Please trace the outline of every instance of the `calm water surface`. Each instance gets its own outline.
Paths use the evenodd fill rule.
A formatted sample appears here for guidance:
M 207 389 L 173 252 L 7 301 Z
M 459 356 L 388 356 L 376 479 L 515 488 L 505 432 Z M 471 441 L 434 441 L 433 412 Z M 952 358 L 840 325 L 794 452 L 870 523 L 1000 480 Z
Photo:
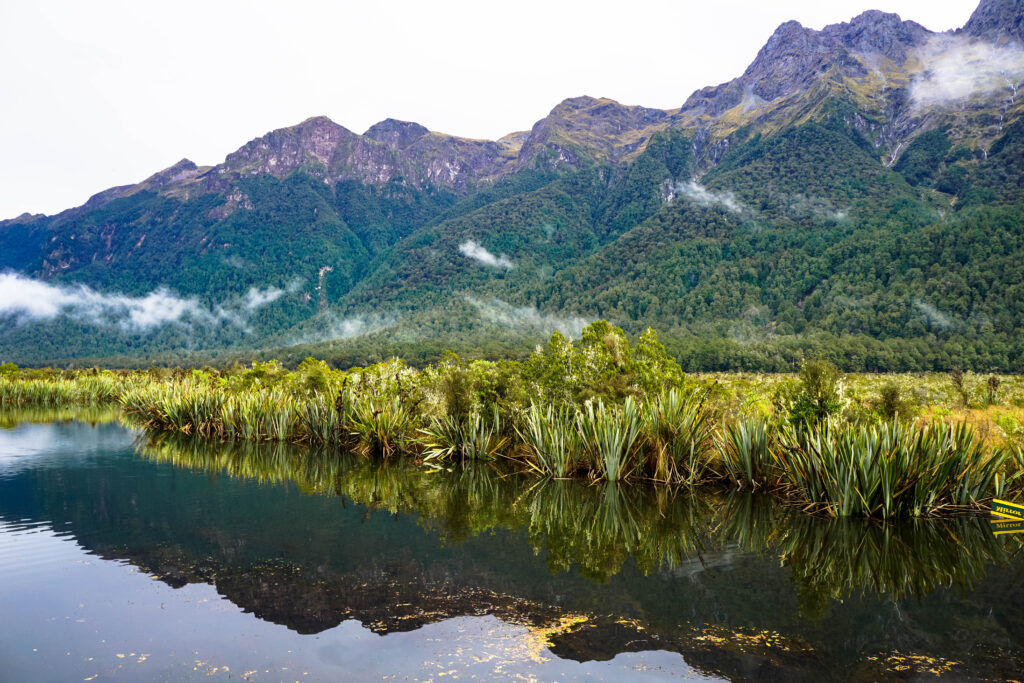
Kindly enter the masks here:
M 692 495 L 642 487 L 587 486 L 579 482 L 540 481 L 487 467 L 439 472 L 278 445 L 242 446 L 159 436 L 146 437 L 91 414 L 93 421 L 21 422 L 17 415 L 0 414 L 0 681 L 235 679 L 259 681 L 405 679 L 673 680 L 703 678 L 799 680 L 896 679 L 1005 680 L 1024 672 L 1024 546 L 1020 535 L 992 535 L 988 519 L 970 518 L 889 526 L 806 518 L 750 496 Z

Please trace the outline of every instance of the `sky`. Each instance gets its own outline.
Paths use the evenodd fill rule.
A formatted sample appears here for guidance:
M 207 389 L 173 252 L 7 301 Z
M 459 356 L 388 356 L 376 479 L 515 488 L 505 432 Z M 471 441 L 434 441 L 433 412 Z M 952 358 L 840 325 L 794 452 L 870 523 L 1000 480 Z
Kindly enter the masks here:
M 739 76 L 779 24 L 793 18 L 811 29 L 846 20 L 869 8 L 895 12 L 936 32 L 959 27 L 967 21 L 977 2 L 921 0 L 632 0 L 621 2 L 537 0 L 498 1 L 394 0 L 375 2 L 180 0 L 164 2 L 90 0 L 1 0 L 0 5 L 0 220 L 26 212 L 51 214 L 83 203 L 93 194 L 111 186 L 135 183 L 185 157 L 201 165 L 213 165 L 252 138 L 321 114 L 358 133 L 386 117 L 416 121 L 435 131 L 489 140 L 530 127 L 566 97 L 588 95 L 664 109 L 678 108 L 694 90 Z

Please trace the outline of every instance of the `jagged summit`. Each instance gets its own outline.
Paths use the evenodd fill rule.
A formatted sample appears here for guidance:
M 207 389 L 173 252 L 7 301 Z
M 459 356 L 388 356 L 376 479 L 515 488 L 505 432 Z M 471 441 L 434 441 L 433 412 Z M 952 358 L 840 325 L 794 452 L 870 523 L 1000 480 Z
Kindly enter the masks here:
M 982 0 L 961 31 L 968 36 L 983 38 L 998 42 L 1013 40 L 1024 44 L 1024 0 Z
M 421 189 L 428 186 L 464 193 L 528 167 L 577 168 L 590 162 L 624 164 L 640 154 L 654 134 L 669 127 L 687 129 L 702 150 L 721 149 L 708 155 L 707 165 L 716 164 L 733 131 L 749 124 L 768 134 L 819 116 L 825 103 L 839 98 L 857 110 L 857 123 L 890 162 L 916 134 L 938 124 L 921 114 L 920 103 L 943 93 L 942 75 L 950 70 L 949 60 L 942 60 L 943 41 L 963 42 L 965 36 L 978 42 L 1024 41 L 1024 0 L 983 0 L 958 35 L 936 34 L 893 13 L 869 9 L 850 20 L 814 30 L 789 20 L 778 27 L 743 74 L 729 82 L 695 91 L 678 111 L 625 105 L 612 99 L 587 96 L 566 98 L 527 131 L 512 134 L 494 142 L 433 133 L 419 123 L 386 118 L 360 135 L 322 115 L 258 136 L 227 156 L 222 164 L 209 168 L 183 160 L 135 185 L 111 188 L 93 196 L 86 209 L 144 189 L 184 197 L 207 193 L 232 194 L 241 178 L 266 174 L 281 178 L 300 170 L 330 185 L 349 179 L 377 187 L 395 181 Z M 959 137 L 972 139 L 972 147 L 988 145 L 1012 112 L 1002 106 L 970 122 L 956 123 Z M 981 109 L 991 109 L 1003 93 L 988 89 Z M 1014 103 L 1015 92 L 1005 98 Z
M 388 118 L 373 125 L 362 135 L 366 137 L 377 141 L 399 150 L 406 148 L 420 138 L 430 132 L 427 128 L 417 123 L 397 120 L 392 118 Z
M 859 15 L 847 23 L 839 23 L 826 26 L 820 33 L 827 42 L 835 42 L 850 50 L 864 54 L 879 53 L 901 65 L 904 63 L 908 49 L 925 43 L 932 33 L 916 22 L 902 20 L 900 16 L 894 13 L 887 13 L 877 10 L 869 10 Z

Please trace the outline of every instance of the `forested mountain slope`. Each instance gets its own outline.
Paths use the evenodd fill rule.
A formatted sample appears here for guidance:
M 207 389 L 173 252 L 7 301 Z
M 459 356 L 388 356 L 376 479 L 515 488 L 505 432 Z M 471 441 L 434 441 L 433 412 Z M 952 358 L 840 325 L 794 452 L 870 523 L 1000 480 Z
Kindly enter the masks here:
M 876 10 L 816 32 L 791 21 L 780 26 L 745 73 L 730 82 L 693 93 L 678 110 L 662 111 L 587 96 L 566 99 L 530 129 L 493 141 L 467 140 L 388 118 L 359 135 L 321 116 L 252 140 L 212 168 L 184 160 L 134 186 L 112 188 L 57 216 L 23 216 L 0 223 L 0 357 L 26 363 L 117 358 L 117 362 L 214 362 L 245 357 L 258 349 L 288 357 L 310 352 L 344 363 L 376 358 L 395 348 L 424 361 L 446 347 L 488 355 L 526 349 L 556 329 L 572 335 L 589 319 L 605 317 L 634 334 L 651 324 L 687 367 L 785 369 L 804 355 L 828 355 L 853 369 L 915 369 L 965 367 L 1024 371 L 1024 346 L 1017 338 L 1024 316 L 1024 103 L 1016 92 L 1024 78 L 1024 0 L 984 0 L 962 30 L 940 34 Z

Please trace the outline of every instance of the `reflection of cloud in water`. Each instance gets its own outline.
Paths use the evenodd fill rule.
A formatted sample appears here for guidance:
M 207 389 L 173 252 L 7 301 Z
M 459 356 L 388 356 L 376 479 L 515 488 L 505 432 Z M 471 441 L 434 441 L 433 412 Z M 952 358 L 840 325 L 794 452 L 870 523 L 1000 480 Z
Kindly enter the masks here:
M 680 654 L 658 650 L 659 644 L 653 640 L 650 651 L 620 653 L 610 660 L 577 662 L 555 656 L 547 642 L 562 632 L 588 627 L 586 621 L 567 616 L 559 623 L 543 628 L 509 623 L 491 615 L 458 617 L 427 625 L 409 633 L 395 632 L 382 638 L 352 621 L 345 622 L 330 633 L 337 635 L 319 648 L 318 654 L 324 661 L 347 670 L 352 678 L 362 681 L 380 677 L 381 662 L 387 662 L 389 671 L 415 676 L 444 674 L 453 678 L 475 680 L 515 679 L 532 680 L 666 680 L 707 679 L 686 663 Z

